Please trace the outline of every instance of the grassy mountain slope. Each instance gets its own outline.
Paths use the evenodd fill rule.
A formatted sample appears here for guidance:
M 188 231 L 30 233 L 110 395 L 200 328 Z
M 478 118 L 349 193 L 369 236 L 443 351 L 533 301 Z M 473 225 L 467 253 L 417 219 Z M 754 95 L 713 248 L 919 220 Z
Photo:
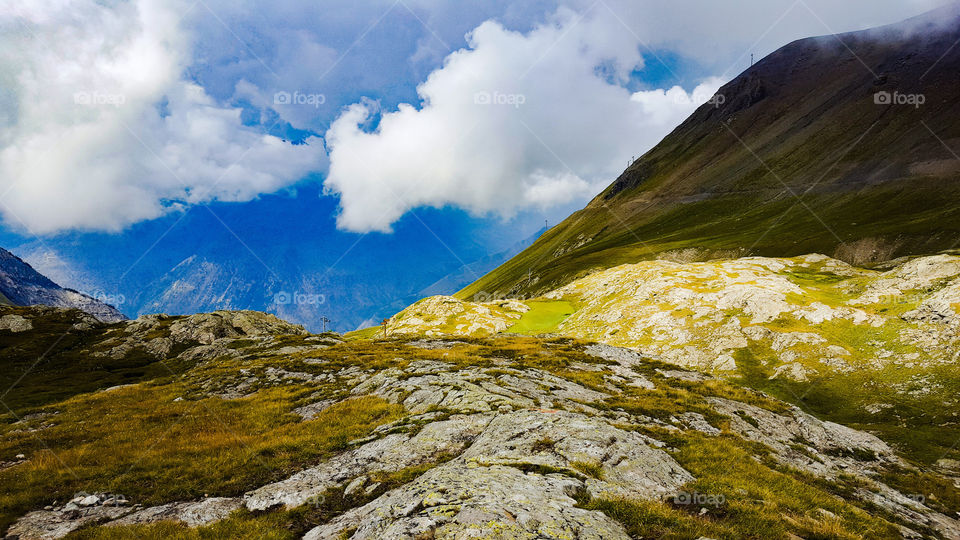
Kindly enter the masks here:
M 749 258 L 693 263 L 650 261 L 619 266 L 578 279 L 541 297 L 520 301 L 465 302 L 451 297 L 431 297 L 409 307 L 392 318 L 388 329 L 392 334 L 439 336 L 448 335 L 482 337 L 502 333 L 535 334 L 552 333 L 629 348 L 669 363 L 713 373 L 772 394 L 833 420 L 877 433 L 914 458 L 930 465 L 951 465 L 943 459 L 960 460 L 957 393 L 960 382 L 960 256 L 942 255 L 916 258 L 883 272 L 855 267 L 819 254 L 790 258 Z
M 697 259 L 737 255 L 793 256 L 808 253 L 824 253 L 857 265 L 908 255 L 932 253 L 956 247 L 960 232 L 960 95 L 956 74 L 960 68 L 960 48 L 952 47 L 960 30 L 960 9 L 955 5 L 897 25 L 868 31 L 798 40 L 768 56 L 719 90 L 723 104 L 705 104 L 584 208 L 542 236 L 533 246 L 456 295 L 465 299 L 481 292 L 498 295 L 542 293 L 594 270 L 661 256 Z M 876 104 L 876 93 L 923 96 L 923 105 Z

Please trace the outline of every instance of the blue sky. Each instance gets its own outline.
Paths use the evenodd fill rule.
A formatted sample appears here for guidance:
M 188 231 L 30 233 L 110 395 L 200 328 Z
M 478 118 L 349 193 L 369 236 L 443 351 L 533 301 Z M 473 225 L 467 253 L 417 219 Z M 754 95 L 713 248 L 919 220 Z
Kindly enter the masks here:
M 433 0 L 343 1 L 109 0 L 0 2 L 0 242 L 68 286 L 123 296 L 153 287 L 186 259 L 199 254 L 250 279 L 263 279 L 263 267 L 285 264 L 283 252 L 324 250 L 324 257 L 292 257 L 321 275 L 350 249 L 344 269 L 364 279 L 349 286 L 359 291 L 378 279 L 370 259 L 410 281 L 407 296 L 454 266 L 504 250 L 577 209 L 617 176 L 629 159 L 646 151 L 726 82 L 748 66 L 751 51 L 759 58 L 794 39 L 891 23 L 943 4 L 938 0 L 749 1 L 728 5 L 704 0 L 676 3 L 608 0 L 455 2 Z M 426 246 L 436 265 L 400 255 Z M 163 304 L 145 300 L 125 306 L 129 315 Z M 217 307 L 213 301 L 192 307 L 179 299 L 182 310 Z M 259 224 L 273 236 L 256 235 Z M 359 310 L 343 323 L 358 322 Z

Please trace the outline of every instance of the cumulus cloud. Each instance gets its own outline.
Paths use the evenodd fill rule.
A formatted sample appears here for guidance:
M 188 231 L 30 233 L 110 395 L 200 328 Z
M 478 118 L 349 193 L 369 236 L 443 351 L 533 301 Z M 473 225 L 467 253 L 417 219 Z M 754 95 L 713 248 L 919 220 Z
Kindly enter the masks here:
M 221 106 L 198 85 L 183 77 L 192 55 L 190 36 L 182 30 L 180 17 L 191 6 L 176 0 L 135 0 L 128 2 L 36 0 L 4 4 L 0 18 L 0 73 L 5 91 L 0 94 L 0 173 L 0 211 L 7 223 L 39 234 L 69 229 L 117 230 L 137 221 L 157 217 L 186 205 L 216 200 L 242 201 L 280 189 L 325 166 L 326 153 L 321 139 L 312 137 L 306 145 L 293 145 L 241 125 L 240 110 Z
M 794 38 L 892 22 L 935 6 L 944 0 L 769 0 L 722 4 L 708 0 L 683 3 L 575 0 L 493 1 L 468 6 L 443 0 L 305 2 L 301 0 L 209 0 L 198 5 L 189 0 L 0 0 L 0 213 L 7 222 L 43 234 L 71 228 L 113 230 L 196 203 L 214 200 L 241 201 L 288 186 L 310 173 L 327 170 L 326 148 L 321 137 L 309 137 L 307 145 L 291 145 L 243 124 L 239 104 L 268 125 L 275 119 L 312 133 L 325 133 L 334 152 L 326 190 L 342 197 L 341 228 L 385 231 L 406 211 L 421 206 L 457 205 L 476 213 L 511 214 L 519 209 L 548 207 L 581 200 L 607 184 L 636 155 L 653 145 L 720 84 L 720 79 L 705 80 L 692 95 L 678 87 L 630 93 L 624 85 L 630 69 L 643 66 L 640 52 L 665 51 L 699 62 L 699 72 L 733 76 L 746 66 L 751 50 L 760 56 Z M 324 94 L 323 106 L 276 105 L 273 98 L 278 91 Z M 361 96 L 372 96 L 387 103 L 385 110 L 366 100 L 338 111 Z M 463 47 L 462 34 L 471 28 L 465 48 L 449 54 L 446 46 Z M 420 102 L 410 92 L 418 80 Z
M 622 171 L 630 157 L 653 145 L 719 87 L 720 80 L 705 81 L 692 95 L 679 88 L 631 94 L 623 85 L 630 72 L 643 63 L 635 36 L 625 32 L 609 32 L 609 14 L 586 17 L 562 8 L 551 21 L 524 33 L 510 31 L 492 20 L 479 25 L 468 37 L 468 48 L 454 52 L 417 89 L 423 105 L 401 104 L 395 111 L 381 112 L 368 102 L 351 105 L 331 126 L 326 136 L 331 162 L 325 188 L 341 197 L 340 227 L 352 231 L 389 231 L 392 223 L 408 211 L 417 207 L 455 205 L 477 214 L 496 213 L 507 217 L 523 207 L 546 207 L 589 196 Z M 363 129 L 377 113 L 381 115 L 374 131 Z

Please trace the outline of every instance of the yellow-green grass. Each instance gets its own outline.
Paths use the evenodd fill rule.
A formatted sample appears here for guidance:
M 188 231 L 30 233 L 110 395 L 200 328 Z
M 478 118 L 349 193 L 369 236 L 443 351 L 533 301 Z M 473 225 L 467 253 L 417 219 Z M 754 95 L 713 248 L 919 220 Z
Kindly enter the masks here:
M 672 501 L 644 501 L 617 499 L 582 500 L 581 507 L 601 511 L 622 523 L 632 537 L 678 540 L 692 540 L 703 536 L 712 538 L 765 539 L 785 538 L 790 534 L 810 539 L 900 538 L 899 530 L 891 523 L 837 496 L 827 483 L 809 478 L 802 473 L 779 467 L 762 455 L 755 459 L 757 449 L 727 434 L 716 438 L 687 434 L 673 441 L 678 447 L 673 456 L 698 479 L 685 486 Z
M 55 424 L 36 433 L 14 432 L 14 426 L 7 426 L 0 441 L 0 456 L 26 454 L 28 462 L 0 472 L 0 530 L 24 512 L 67 500 L 79 491 L 121 493 L 137 503 L 156 504 L 209 496 L 237 496 L 250 489 L 281 478 L 346 448 L 349 441 L 365 436 L 376 426 L 400 417 L 401 408 L 374 397 L 351 399 L 327 409 L 312 421 L 304 422 L 290 412 L 307 389 L 295 385 L 263 389 L 250 397 L 234 400 L 210 397 L 194 401 L 174 401 L 183 395 L 183 385 L 143 385 L 102 393 L 82 395 L 57 405 L 58 415 L 44 421 Z
M 147 525 L 118 526 L 112 527 L 94 526 L 86 527 L 69 535 L 67 540 L 81 540 L 162 539 L 171 538 L 188 540 L 217 539 L 226 538 L 235 539 L 285 539 L 300 538 L 309 530 L 332 519 L 350 509 L 363 505 L 389 491 L 412 481 L 430 469 L 452 458 L 448 455 L 438 455 L 434 461 L 388 473 L 378 472 L 370 474 L 370 483 L 377 488 L 369 492 L 363 491 L 356 494 L 345 494 L 342 486 L 329 489 L 309 503 L 293 509 L 267 512 L 252 512 L 242 509 L 235 512 L 226 519 L 211 525 L 195 528 L 174 522 L 163 522 Z
M 350 332 L 345 333 L 343 336 L 345 340 L 350 341 L 365 339 L 375 339 L 383 336 L 383 326 L 374 326 L 371 327 L 360 329 Z
M 535 335 L 555 332 L 560 324 L 576 311 L 576 306 L 569 300 L 553 300 L 539 299 L 526 302 L 530 309 L 511 327 L 507 331 L 511 333 L 530 335 Z
M 168 521 L 145 525 L 106 527 L 88 527 L 77 531 L 66 537 L 70 540 L 217 540 L 223 539 L 240 540 L 290 540 L 301 537 L 295 531 L 303 528 L 301 516 L 302 512 L 278 512 L 256 515 L 239 510 L 226 519 L 208 526 L 193 528 L 181 523 Z

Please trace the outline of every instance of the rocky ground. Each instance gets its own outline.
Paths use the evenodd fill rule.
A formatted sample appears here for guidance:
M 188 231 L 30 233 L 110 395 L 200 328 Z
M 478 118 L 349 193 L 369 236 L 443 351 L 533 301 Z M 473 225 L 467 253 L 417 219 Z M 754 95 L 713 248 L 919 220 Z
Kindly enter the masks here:
M 103 328 L 86 352 L 104 362 L 148 351 L 173 369 L 167 375 L 69 397 L 9 414 L 0 444 L 0 503 L 9 538 L 163 538 L 167 537 L 322 538 L 839 538 L 960 537 L 960 496 L 951 481 L 905 456 L 874 435 L 822 420 L 788 404 L 701 373 L 679 369 L 629 349 L 562 338 L 507 337 L 443 339 L 418 337 L 347 341 L 333 334 L 314 336 L 265 314 L 223 312 L 189 317 L 151 317 Z M 41 329 L 50 313 L 19 311 L 15 314 Z M 0 332 L 0 340 L 30 333 L 19 325 Z
M 700 263 L 649 261 L 597 272 L 536 299 L 471 303 L 448 297 L 429 297 L 393 317 L 389 330 L 395 334 L 458 335 L 483 336 L 521 328 L 523 316 L 534 317 L 538 303 L 565 300 L 577 306 L 571 315 L 548 328 L 552 332 L 635 349 L 685 367 L 714 372 L 737 372 L 736 356 L 747 352 L 762 353 L 774 376 L 802 380 L 821 374 L 865 368 L 879 369 L 891 365 L 925 365 L 955 363 L 960 355 L 960 256 L 942 255 L 903 261 L 887 271 L 862 269 L 819 254 L 788 259 L 750 258 Z
M 754 257 L 707 262 L 649 261 L 598 271 L 535 299 L 490 300 L 497 294 L 480 294 L 476 303 L 449 297 L 430 297 L 395 315 L 388 330 L 395 335 L 468 336 L 481 337 L 504 333 L 565 335 L 630 348 L 662 361 L 711 373 L 772 394 L 836 421 L 879 432 L 930 465 L 939 461 L 943 472 L 956 476 L 956 470 L 948 471 L 960 424 L 960 257 L 947 254 L 894 261 L 881 268 L 860 268 L 820 255 L 779 259 Z

